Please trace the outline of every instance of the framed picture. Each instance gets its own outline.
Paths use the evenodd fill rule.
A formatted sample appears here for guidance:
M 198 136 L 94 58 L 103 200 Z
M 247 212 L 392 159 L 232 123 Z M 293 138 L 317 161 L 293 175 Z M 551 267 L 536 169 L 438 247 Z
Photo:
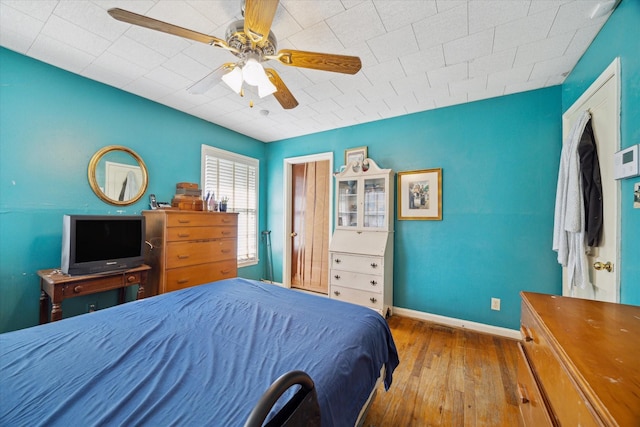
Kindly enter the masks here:
M 361 161 L 367 158 L 367 146 L 352 148 L 345 150 L 345 165 L 346 165 L 353 161 Z
M 442 168 L 412 171 L 398 172 L 398 220 L 442 220 Z

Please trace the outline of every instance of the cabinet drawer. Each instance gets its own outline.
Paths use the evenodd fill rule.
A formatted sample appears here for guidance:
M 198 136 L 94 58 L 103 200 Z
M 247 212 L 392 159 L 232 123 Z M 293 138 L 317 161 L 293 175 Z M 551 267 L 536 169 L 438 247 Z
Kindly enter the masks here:
M 204 241 L 188 242 L 168 242 L 166 249 L 166 268 L 173 268 L 199 264 L 210 262 L 212 259 L 219 260 L 236 260 L 237 256 L 236 244 L 236 240 L 232 239 L 225 239 L 221 240 Z
M 570 377 L 557 354 L 552 348 L 546 332 L 526 306 L 523 303 L 522 310 L 521 330 L 523 335 L 525 351 L 538 378 L 542 389 L 548 399 L 551 410 L 557 419 L 560 425 L 585 427 L 601 425 L 594 414 L 585 397 Z
M 383 299 L 380 294 L 374 292 L 370 292 L 338 286 L 331 286 L 331 291 L 330 298 L 336 299 L 376 309 L 380 311 L 383 309 Z
M 180 227 L 167 228 L 167 241 L 178 241 L 201 240 L 227 238 L 237 237 L 237 228 L 233 227 L 215 226 L 189 227 L 184 226 Z
M 372 275 L 353 272 L 340 270 L 331 270 L 330 282 L 332 285 L 336 285 L 344 287 L 352 288 L 375 293 L 382 293 L 383 287 L 384 289 L 383 277 L 378 275 Z
M 350 271 L 360 273 L 378 275 L 383 275 L 384 258 L 380 257 L 362 256 L 345 254 L 343 253 L 331 253 L 331 269 L 339 269 L 343 271 Z
M 518 343 L 517 387 L 519 406 L 524 426 L 530 426 L 534 427 L 541 426 L 553 426 L 552 422 L 542 396 L 529 365 L 529 363 L 522 347 L 522 343 Z
M 197 213 L 181 213 L 169 214 L 167 217 L 167 227 L 181 227 L 185 226 L 194 227 L 202 226 L 223 225 L 233 226 L 237 225 L 237 214 L 217 213 L 209 213 L 199 212 Z
M 165 283 L 162 292 L 168 292 L 190 287 L 237 276 L 237 270 L 236 259 L 233 260 L 216 262 L 167 270 Z

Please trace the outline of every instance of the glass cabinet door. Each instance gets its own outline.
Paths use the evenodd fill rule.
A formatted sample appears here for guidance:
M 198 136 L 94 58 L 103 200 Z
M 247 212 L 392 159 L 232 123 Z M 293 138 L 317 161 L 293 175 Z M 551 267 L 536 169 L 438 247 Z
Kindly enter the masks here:
M 339 181 L 338 186 L 338 226 L 343 227 L 358 227 L 358 202 L 357 198 L 358 192 L 358 180 L 351 180 Z
M 385 227 L 386 221 L 386 214 L 387 210 L 386 203 L 386 198 L 385 177 L 378 178 L 364 179 L 364 195 L 363 218 L 363 227 L 368 228 L 381 228 Z

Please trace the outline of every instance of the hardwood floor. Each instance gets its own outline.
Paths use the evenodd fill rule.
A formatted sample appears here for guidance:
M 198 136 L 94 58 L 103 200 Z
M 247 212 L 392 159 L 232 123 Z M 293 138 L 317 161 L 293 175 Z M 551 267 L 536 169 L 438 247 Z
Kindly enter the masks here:
M 363 425 L 368 427 L 443 426 L 516 426 L 520 423 L 516 389 L 517 344 L 515 340 L 440 325 L 424 321 L 398 316 L 391 316 L 389 323 L 399 354 L 400 364 L 394 373 L 393 383 L 388 392 L 381 384 Z

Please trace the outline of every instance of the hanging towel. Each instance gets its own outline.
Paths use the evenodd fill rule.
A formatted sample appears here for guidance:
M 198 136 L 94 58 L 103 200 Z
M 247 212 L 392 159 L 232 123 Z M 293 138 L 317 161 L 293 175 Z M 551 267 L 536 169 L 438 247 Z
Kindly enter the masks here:
M 595 135 L 592 126 L 592 120 L 588 120 L 578 146 L 578 151 L 580 158 L 580 164 L 584 202 L 586 243 L 590 247 L 596 247 L 600 245 L 603 223 L 603 196 L 601 178 Z
M 569 285 L 572 289 L 577 286 L 583 288 L 590 284 L 586 251 L 584 226 L 585 216 L 578 150 L 578 146 L 583 132 L 587 123 L 590 119 L 589 111 L 584 111 L 575 122 L 562 148 L 558 178 L 554 219 L 553 248 L 558 254 L 558 262 L 567 269 Z

